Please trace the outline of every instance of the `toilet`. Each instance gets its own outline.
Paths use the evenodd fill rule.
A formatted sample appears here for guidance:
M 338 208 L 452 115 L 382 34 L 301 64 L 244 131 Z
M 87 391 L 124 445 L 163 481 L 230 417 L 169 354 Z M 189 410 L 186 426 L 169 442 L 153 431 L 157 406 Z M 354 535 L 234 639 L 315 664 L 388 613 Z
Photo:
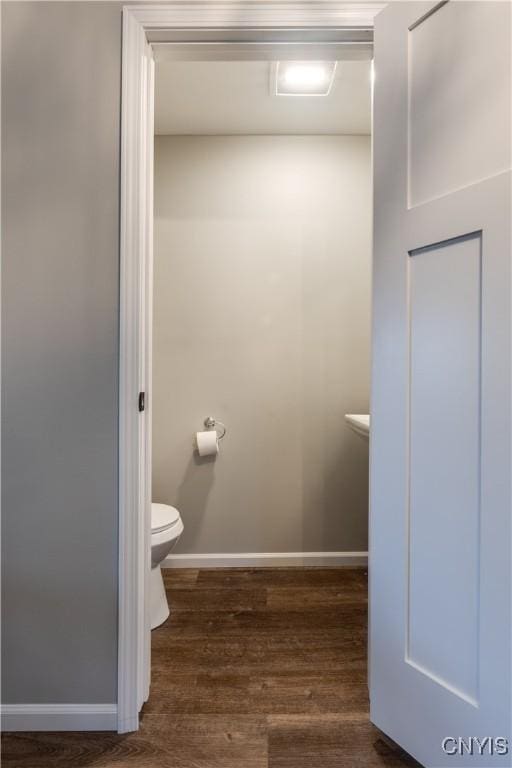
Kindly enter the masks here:
M 177 542 L 184 528 L 179 512 L 174 507 L 159 503 L 152 503 L 151 508 L 151 565 L 150 588 L 150 613 L 151 629 L 158 627 L 168 618 L 170 612 L 161 572 L 161 563 L 173 548 Z

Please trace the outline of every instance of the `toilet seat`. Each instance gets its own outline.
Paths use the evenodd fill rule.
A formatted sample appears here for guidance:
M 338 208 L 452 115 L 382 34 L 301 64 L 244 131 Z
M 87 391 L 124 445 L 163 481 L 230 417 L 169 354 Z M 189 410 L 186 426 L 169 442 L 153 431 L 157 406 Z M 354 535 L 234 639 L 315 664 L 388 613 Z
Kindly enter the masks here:
M 151 533 L 154 534 L 167 530 L 174 525 L 180 520 L 180 516 L 178 510 L 169 505 L 158 503 L 152 503 L 151 508 Z

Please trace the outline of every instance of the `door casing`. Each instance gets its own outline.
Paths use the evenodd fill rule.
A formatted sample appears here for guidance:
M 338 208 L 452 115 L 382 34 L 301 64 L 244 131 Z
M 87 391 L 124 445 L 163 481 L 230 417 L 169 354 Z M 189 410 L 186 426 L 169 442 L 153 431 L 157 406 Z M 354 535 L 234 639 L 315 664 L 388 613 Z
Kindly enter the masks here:
M 151 465 L 150 457 L 151 383 L 152 166 L 153 95 L 153 48 L 161 58 L 217 59 L 229 57 L 236 59 L 320 58 L 319 52 L 327 48 L 339 58 L 370 58 L 375 15 L 387 4 L 382 2 L 338 2 L 334 0 L 307 0 L 300 2 L 269 0 L 211 0 L 199 3 L 194 0 L 182 0 L 164 5 L 125 6 L 123 10 L 121 150 L 119 421 L 119 551 L 118 592 L 118 681 L 117 726 L 119 733 L 138 730 L 140 709 L 149 692 L 150 632 L 147 606 L 150 548 Z M 146 410 L 141 417 L 138 408 L 139 391 L 146 391 Z

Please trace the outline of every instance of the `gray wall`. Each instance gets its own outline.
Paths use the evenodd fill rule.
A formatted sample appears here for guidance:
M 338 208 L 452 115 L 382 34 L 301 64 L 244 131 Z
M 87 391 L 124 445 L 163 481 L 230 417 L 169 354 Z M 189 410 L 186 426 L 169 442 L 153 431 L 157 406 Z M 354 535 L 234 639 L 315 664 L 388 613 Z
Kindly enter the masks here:
M 186 527 L 176 552 L 364 551 L 367 547 L 368 446 L 345 426 L 345 412 L 368 412 L 370 337 L 371 228 L 370 211 L 370 141 L 368 136 L 247 136 L 239 137 L 157 137 L 155 163 L 154 424 L 154 499 L 179 507 Z M 209 413 L 224 421 L 229 429 L 218 460 L 199 462 L 193 454 L 192 437 Z
M 19 3 L 2 3 L 2 218 L 3 222 L 2 349 L 3 380 L 2 505 L 2 664 L 3 702 L 71 702 L 104 703 L 116 701 L 117 607 L 117 446 L 119 135 L 121 35 L 121 6 L 116 3 Z

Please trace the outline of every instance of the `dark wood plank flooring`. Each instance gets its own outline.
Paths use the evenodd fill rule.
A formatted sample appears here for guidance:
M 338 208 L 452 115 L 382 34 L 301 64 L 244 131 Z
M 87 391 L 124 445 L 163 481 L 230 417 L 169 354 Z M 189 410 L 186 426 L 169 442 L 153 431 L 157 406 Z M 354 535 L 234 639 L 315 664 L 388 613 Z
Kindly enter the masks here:
M 369 723 L 366 675 L 367 576 L 363 569 L 280 568 L 276 569 L 225 569 L 165 571 L 164 576 L 172 611 L 170 620 L 152 633 L 152 693 L 144 708 L 141 727 L 138 733 L 123 735 L 100 733 L 4 734 L 2 741 L 2 765 L 6 768 L 65 768 L 88 766 L 99 768 L 394 768 L 418 765 Z

